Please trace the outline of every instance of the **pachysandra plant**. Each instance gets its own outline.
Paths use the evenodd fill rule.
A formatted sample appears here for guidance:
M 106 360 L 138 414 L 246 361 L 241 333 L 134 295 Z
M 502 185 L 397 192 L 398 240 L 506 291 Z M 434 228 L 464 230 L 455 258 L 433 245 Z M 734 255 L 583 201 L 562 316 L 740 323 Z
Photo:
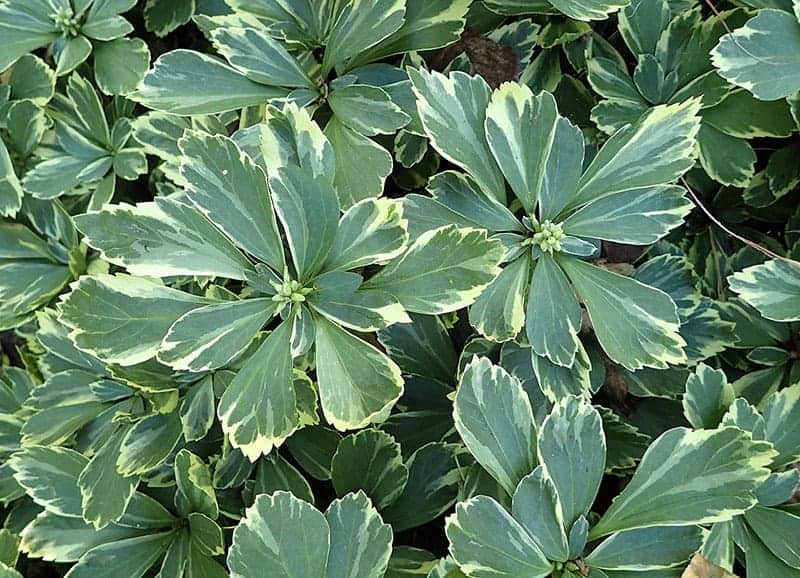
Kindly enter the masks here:
M 75 218 L 89 245 L 134 274 L 162 278 L 184 275 L 218 277 L 240 282 L 241 295 L 221 288 L 218 296 L 189 294 L 140 278 L 121 276 L 83 277 L 62 304 L 62 320 L 73 328 L 72 337 L 78 346 L 113 364 L 132 365 L 154 358 L 178 370 L 201 372 L 222 368 L 246 350 L 268 322 L 278 321 L 225 391 L 218 407 L 220 420 L 233 445 L 254 460 L 288 438 L 300 425 L 293 379 L 293 360 L 313 348 L 322 411 L 329 423 L 339 429 L 354 429 L 384 419 L 402 392 L 403 381 L 398 366 L 381 351 L 348 331 L 373 332 L 393 323 L 408 321 L 407 312 L 441 314 L 467 306 L 496 275 L 502 247 L 482 231 L 447 226 L 428 232 L 410 244 L 400 204 L 382 199 L 361 201 L 341 215 L 337 195 L 324 170 L 333 166 L 331 146 L 302 110 L 292 108 L 288 114 L 308 127 L 284 153 L 294 152 L 302 166 L 287 166 L 271 170 L 268 181 L 262 169 L 229 138 L 188 131 L 179 144 L 182 152 L 181 173 L 187 184 L 185 199 L 162 199 L 134 206 L 113 206 Z M 136 303 L 158 303 L 159 317 L 140 318 Z M 367 279 L 356 271 L 381 263 L 387 265 Z M 267 128 L 261 145 L 277 142 L 276 135 Z M 312 136 L 313 147 L 300 136 Z M 456 259 L 451 265 L 443 266 L 445 259 Z M 284 238 L 291 255 L 284 254 Z
M 136 4 L 134 0 L 13 0 L 0 5 L 0 28 L 4 41 L 0 49 L 0 71 L 5 70 L 19 58 L 34 50 L 52 44 L 57 75 L 64 75 L 73 71 L 92 55 L 96 83 L 105 94 L 124 94 L 133 90 L 144 75 L 150 58 L 150 53 L 145 41 L 125 38 L 134 28 L 122 15 Z M 118 65 L 121 60 L 125 60 L 125 66 Z
M 0 578 L 43 576 L 153 578 L 800 578 L 800 163 L 800 2 L 794 0 L 509 0 L 0 0 Z
M 552 96 L 545 92 L 535 95 L 525 86 L 508 82 L 493 93 L 482 80 L 456 72 L 448 77 L 435 73 L 411 71 L 422 121 L 433 145 L 443 155 L 468 173 L 445 172 L 435 176 L 428 186 L 432 196 L 408 195 L 404 212 L 419 232 L 448 222 L 483 227 L 506 245 L 504 270 L 470 308 L 470 321 L 483 335 L 498 341 L 513 339 L 523 328 L 534 353 L 561 367 L 589 363 L 577 336 L 583 320 L 577 294 L 585 306 L 601 346 L 611 359 L 632 370 L 644 367 L 663 368 L 686 360 L 675 305 L 667 294 L 586 261 L 599 255 L 600 240 L 643 245 L 653 243 L 681 224 L 690 207 L 683 188 L 669 184 L 693 165 L 694 139 L 699 126 L 697 101 L 657 108 L 616 132 L 583 171 L 584 143 L 580 130 L 559 114 Z M 507 197 L 506 180 L 515 198 Z
M 592 118 L 601 129 L 610 134 L 625 124 L 633 122 L 653 105 L 678 103 L 696 97 L 702 98 L 702 123 L 697 139 L 700 163 L 712 178 L 725 185 L 747 186 L 755 173 L 756 155 L 748 140 L 754 137 L 788 137 L 796 127 L 787 102 L 763 102 L 753 98 L 747 91 L 737 90 L 716 72 L 708 57 L 708 52 L 722 35 L 726 28 L 747 17 L 745 10 L 737 10 L 704 20 L 700 6 L 688 11 L 681 5 L 672 9 L 666 0 L 633 2 L 620 13 L 620 30 L 628 48 L 636 58 L 636 66 L 630 75 L 623 57 L 612 48 L 606 48 L 588 62 L 588 81 L 603 98 L 592 110 Z M 745 113 L 750 118 L 745 128 L 738 122 Z M 643 22 L 653 22 L 653 27 L 644 27 Z
M 397 0 L 363 0 L 342 4 L 326 1 L 308 4 L 294 11 L 278 6 L 265 7 L 253 2 L 231 2 L 233 14 L 211 18 L 209 38 L 227 63 L 197 51 L 179 50 L 160 56 L 134 97 L 147 107 L 180 115 L 213 114 L 245 107 L 262 107 L 269 102 L 292 101 L 327 119 L 323 128 L 336 153 L 336 174 L 334 180 L 343 210 L 365 198 L 379 196 L 392 169 L 392 156 L 373 137 L 393 134 L 405 127 L 405 131 L 421 134 L 407 73 L 401 68 L 377 61 L 412 51 L 436 49 L 456 41 L 463 30 L 468 0 L 424 2 Z

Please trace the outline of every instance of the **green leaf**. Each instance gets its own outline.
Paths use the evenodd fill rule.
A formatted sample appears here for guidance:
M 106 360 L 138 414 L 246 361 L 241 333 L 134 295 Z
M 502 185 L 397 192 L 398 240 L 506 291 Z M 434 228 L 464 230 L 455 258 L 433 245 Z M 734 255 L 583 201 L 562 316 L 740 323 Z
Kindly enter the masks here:
M 161 464 L 171 453 L 180 439 L 181 433 L 181 424 L 178 412 L 174 411 L 166 414 L 154 414 L 142 419 L 129 429 L 122 442 L 116 461 L 119 473 L 125 476 L 137 474 L 143 474 Z
M 265 324 L 276 313 L 277 303 L 267 298 L 234 301 L 209 305 L 192 310 L 178 319 L 171 327 L 161 343 L 157 356 L 159 361 L 178 370 L 198 372 L 216 369 L 224 366 L 245 350 Z
M 79 66 L 87 60 L 92 51 L 92 43 L 87 37 L 80 35 L 67 37 L 61 46 L 56 58 L 56 76 L 62 76 L 74 71 Z
M 260 84 L 278 87 L 303 87 L 316 91 L 316 85 L 310 78 L 299 61 L 280 43 L 264 31 L 253 28 L 221 27 L 211 32 L 214 44 L 218 51 L 227 59 L 230 64 L 251 80 Z
M 0 72 L 4 71 L 18 59 L 26 54 L 46 45 L 58 38 L 59 33 L 52 21 L 50 15 L 52 11 L 51 5 L 43 0 L 13 0 L 0 5 L 0 34 L 3 38 L 3 44 L 0 50 Z
M 125 512 L 138 484 L 138 477 L 124 475 L 118 472 L 116 464 L 127 428 L 121 428 L 102 445 L 83 470 L 77 480 L 82 496 L 82 514 L 84 520 L 93 524 L 96 529 L 104 528 L 110 523 L 119 520 Z
M 788 565 L 794 568 L 800 568 L 800 549 L 795 538 L 800 534 L 800 517 L 774 508 L 768 508 L 760 506 L 756 506 L 746 512 L 744 518 L 747 524 L 770 551 Z
M 228 566 L 232 573 L 232 578 L 258 578 L 266 575 L 277 578 L 325 578 L 330 541 L 330 529 L 325 517 L 311 505 L 287 492 L 280 491 L 270 495 L 259 495 L 253 506 L 247 509 L 244 517 L 234 530 L 232 545 L 227 556 Z
M 414 452 L 407 462 L 409 477 L 405 489 L 399 498 L 390 506 L 382 511 L 383 518 L 390 522 L 396 533 L 423 525 L 442 515 L 452 507 L 456 500 L 461 480 L 459 465 L 455 460 L 451 448 L 444 444 L 435 442 L 426 444 Z
M 179 512 L 184 515 L 194 512 L 199 512 L 215 520 L 219 514 L 216 496 L 208 466 L 197 456 L 185 449 L 181 449 L 175 456 L 174 467 L 175 480 L 177 488 L 175 494 L 175 505 Z
M 403 381 L 399 367 L 377 348 L 340 328 L 323 317 L 314 315 L 314 324 L 316 335 L 316 361 L 320 398 L 324 415 L 329 423 L 341 431 L 361 428 L 370 423 L 383 420 L 403 392 Z
M 684 563 L 701 547 L 703 540 L 703 532 L 699 526 L 685 526 L 667 527 L 659 526 L 619 532 L 606 539 L 584 559 L 587 566 L 606 570 L 629 571 L 639 572 L 673 567 Z
M 147 0 L 143 12 L 146 29 L 151 32 L 162 38 L 180 26 L 187 23 L 195 13 L 196 4 L 194 0 Z
M 594 158 L 580 180 L 577 193 L 569 204 L 573 207 L 615 193 L 667 183 L 676 179 L 694 164 L 693 156 L 696 136 L 700 126 L 698 114 L 700 104 L 698 100 L 690 100 L 676 105 L 663 105 L 652 108 L 633 124 L 622 128 L 613 134 Z
M 485 231 L 449 226 L 427 232 L 418 237 L 405 253 L 391 262 L 365 283 L 364 287 L 386 291 L 396 297 L 407 311 L 426 314 L 441 314 L 457 310 L 473 303 L 483 290 L 499 273 L 498 265 L 503 255 L 503 249 L 499 242 L 488 238 Z
M 332 460 L 331 469 L 332 481 L 338 496 L 342 496 L 362 489 L 379 511 L 394 502 L 404 490 L 408 477 L 408 470 L 402 459 L 400 445 L 389 435 L 381 431 L 368 429 L 343 438 Z
M 795 15 L 779 10 L 760 10 L 757 15 L 732 33 L 723 36 L 716 47 L 711 52 L 711 58 L 720 75 L 732 83 L 748 90 L 761 100 L 777 100 L 788 96 L 800 90 L 800 23 Z
M 131 98 L 149 108 L 180 115 L 215 114 L 263 104 L 287 95 L 288 90 L 253 82 L 234 68 L 213 57 L 193 51 L 180 49 L 165 54 L 159 57 Z
M 525 529 L 538 545 L 548 560 L 566 561 L 570 555 L 561 503 L 555 486 L 542 466 L 538 466 L 520 481 L 513 496 L 512 509 L 512 515 Z
M 549 255 L 543 254 L 537 261 L 532 275 L 526 311 L 526 335 L 534 352 L 541 356 L 545 356 L 555 364 L 565 367 L 572 367 L 579 344 L 577 334 L 581 328 L 582 320 L 581 308 L 565 274 L 553 258 Z
M 339 208 L 335 192 L 329 181 L 324 177 L 314 177 L 312 173 L 302 169 L 293 167 L 285 167 L 277 170 L 270 176 L 269 185 L 273 195 L 277 213 L 284 227 L 298 278 L 302 281 L 310 280 L 319 272 L 329 253 L 337 232 L 339 217 Z
M 98 42 L 94 44 L 94 59 L 95 79 L 98 87 L 104 93 L 110 95 L 125 95 L 134 91 L 145 76 L 150 62 L 150 52 L 145 42 L 138 38 L 119 38 L 108 42 Z M 120 66 L 120 62 L 124 62 L 125 66 Z
M 455 374 L 458 361 L 455 349 L 445 326 L 438 317 L 410 314 L 411 323 L 395 324 L 378 332 L 378 339 L 391 358 L 400 366 L 404 373 L 425 376 L 447 383 L 452 380 Z
M 340 122 L 363 135 L 372 136 L 379 134 L 392 134 L 410 122 L 410 117 L 394 104 L 387 93 L 380 88 L 361 84 L 353 84 L 333 90 L 328 99 L 328 104 Z
M 729 186 L 746 187 L 750 182 L 755 172 L 756 154 L 749 142 L 743 139 L 728 135 L 708 124 L 703 124 L 698 135 L 698 158 L 704 169 L 714 180 Z
M 596 20 L 603 20 L 609 17 L 610 14 L 628 5 L 631 0 L 549 0 L 550 4 L 559 11 L 574 19 L 583 21 Z
M 82 514 L 81 495 L 77 480 L 88 461 L 82 454 L 70 449 L 58 447 L 30 446 L 11 455 L 9 462 L 15 479 L 35 502 L 48 511 L 61 516 L 80 518 Z
M 606 196 L 590 203 L 568 217 L 562 224 L 564 232 L 571 235 L 637 245 L 646 245 L 654 243 L 673 229 L 681 225 L 685 217 L 691 210 L 693 205 L 685 196 L 685 191 L 682 187 L 659 185 L 641 189 L 635 189 Z
M 484 126 L 491 95 L 491 89 L 480 76 L 471 77 L 461 72 L 454 72 L 447 76 L 434 72 L 410 69 L 409 74 L 417 99 L 417 107 L 426 133 L 435 149 L 446 159 L 465 169 L 475 180 L 483 191 L 502 202 L 506 199 L 504 180 L 486 141 Z
M 165 552 L 173 538 L 173 532 L 163 532 L 119 540 L 98 546 L 88 551 L 69 572 L 69 578 L 93 578 L 115 566 L 125 568 L 126 576 L 133 578 L 141 578 L 153 564 L 157 562 Z
M 338 7 L 335 21 L 328 34 L 327 43 L 322 64 L 322 76 L 326 77 L 335 66 L 341 72 L 352 68 L 351 60 L 395 32 L 402 26 L 406 9 L 404 0 L 354 0 Z
M 356 331 L 367 332 L 376 331 L 394 323 L 406 323 L 410 320 L 401 305 L 388 293 L 376 290 L 358 290 L 363 280 L 359 274 L 340 271 L 321 274 L 315 281 L 314 290 L 309 296 L 308 302 L 313 309 L 339 325 Z
M 178 144 L 183 155 L 181 159 L 181 174 L 187 182 L 187 195 L 192 203 L 240 247 L 280 272 L 284 269 L 283 247 L 264 173 L 232 140 L 222 135 L 212 136 L 197 132 L 187 132 Z
M 185 313 L 207 303 L 206 299 L 163 286 L 153 281 L 124 275 L 103 275 L 83 276 L 73 287 L 72 291 L 61 304 L 61 320 L 72 329 L 70 337 L 79 348 L 107 362 L 128 366 L 146 361 L 155 355 L 162 340 L 173 323 Z
M 406 2 L 405 18 L 402 26 L 389 36 L 360 55 L 353 57 L 353 66 L 375 62 L 391 55 L 419 51 L 431 50 L 449 45 L 459 39 L 465 27 L 465 18 L 470 5 L 469 0 L 432 0 L 424 2 Z
M 685 360 L 684 341 L 678 332 L 680 322 L 674 302 L 667 294 L 639 282 L 573 258 L 558 258 L 558 263 L 568 275 L 585 305 L 600 344 L 611 359 L 632 371 L 645 367 L 664 369 L 670 364 L 680 364 Z
M 776 454 L 768 443 L 752 441 L 749 435 L 736 428 L 726 427 L 714 430 L 693 431 L 680 427 L 669 430 L 657 438 L 647 450 L 631 481 L 617 497 L 589 534 L 592 539 L 623 530 L 656 526 L 679 526 L 724 521 L 747 510 L 757 502 L 753 492 L 769 475 L 768 465 Z
M 277 491 L 282 490 L 290 492 L 299 498 L 313 504 L 314 498 L 311 487 L 300 472 L 277 452 L 272 452 L 271 454 L 260 459 L 257 467 L 255 481 L 253 488 L 253 494 L 272 494 Z
M 784 261 L 775 259 L 758 265 L 751 266 L 728 277 L 730 289 L 739 295 L 745 302 L 754 307 L 766 318 L 775 321 L 800 321 L 800 268 Z
M 586 516 L 595 500 L 606 466 L 606 445 L 600 415 L 584 397 L 569 396 L 561 400 L 544 420 L 538 434 L 538 450 L 539 458 L 554 486 L 560 501 L 565 528 L 571 528 L 580 516 Z
M 329 140 L 335 152 L 335 175 L 333 182 L 342 209 L 346 210 L 363 199 L 380 196 L 384 189 L 385 180 L 392 173 L 393 163 L 391 155 L 386 149 L 368 137 L 348 127 L 334 116 L 325 126 L 325 135 Z
M 474 358 L 463 371 L 455 398 L 453 414 L 456 428 L 465 444 L 478 462 L 496 479 L 509 495 L 513 495 L 519 481 L 536 467 L 536 434 L 530 402 L 518 380 L 510 375 L 503 368 L 493 365 L 487 358 Z
M 392 550 L 392 531 L 389 525 L 384 524 L 369 498 L 362 492 L 357 492 L 332 502 L 325 514 L 330 530 L 330 549 L 328 560 L 326 578 L 372 578 L 376 576 L 384 576 Z
M 215 276 L 241 280 L 246 278 L 245 271 L 251 269 L 250 263 L 229 240 L 196 209 L 190 205 L 170 198 L 157 198 L 151 203 L 110 205 L 100 211 L 93 211 L 75 217 L 75 225 L 84 234 L 89 245 L 100 252 L 105 260 L 128 269 L 134 275 L 157 277 L 168 277 L 180 275 Z
M 523 255 L 505 266 L 497 277 L 481 294 L 469 309 L 469 321 L 483 336 L 497 342 L 512 340 L 521 330 L 525 321 L 525 298 L 530 279 L 529 268 L 531 261 L 527 256 Z
M 366 199 L 350 207 L 341 218 L 330 252 L 323 266 L 324 271 L 348 270 L 376 263 L 384 262 L 399 256 L 405 248 L 408 240 L 407 223 L 403 218 L 402 204 L 386 199 Z
M 471 578 L 543 578 L 551 574 L 553 567 L 532 537 L 494 500 L 485 496 L 479 496 L 456 505 L 456 512 L 446 520 L 446 533 L 450 542 L 450 551 L 461 569 Z
M 269 454 L 273 448 L 282 444 L 299 426 L 299 418 L 295 393 L 292 382 L 292 359 L 290 351 L 292 324 L 290 317 L 269 334 L 257 350 L 242 367 L 228 386 L 221 398 L 218 409 L 220 421 L 233 446 L 241 450 L 251 461 L 255 461 L 259 456 Z
M 765 439 L 773 444 L 773 446 L 779 453 L 774 462 L 774 468 L 782 468 L 800 459 L 800 425 L 794 417 L 800 409 L 800 382 L 771 395 L 768 400 L 763 412 L 765 425 Z
M 11 217 L 15 216 L 17 211 L 21 208 L 23 192 L 20 182 L 16 174 L 10 158 L 9 153 L 4 142 L 0 139 L 0 215 L 7 217 Z
M 735 396 L 734 391 L 722 370 L 715 370 L 701 362 L 689 377 L 686 383 L 686 391 L 682 401 L 684 414 L 691 425 L 698 429 L 717 427 L 733 401 Z

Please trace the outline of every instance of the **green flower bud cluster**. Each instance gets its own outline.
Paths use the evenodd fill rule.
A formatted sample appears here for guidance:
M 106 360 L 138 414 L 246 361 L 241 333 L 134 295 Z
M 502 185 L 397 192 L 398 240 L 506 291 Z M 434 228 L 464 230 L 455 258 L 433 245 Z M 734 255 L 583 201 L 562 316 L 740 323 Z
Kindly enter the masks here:
M 71 7 L 62 7 L 51 15 L 57 29 L 65 36 L 77 36 L 79 32 L 79 20 L 75 15 Z
M 548 219 L 534 226 L 534 234 L 532 238 L 532 243 L 540 248 L 543 252 L 550 253 L 561 250 L 561 241 L 565 235 L 560 224 L 554 223 Z
M 306 296 L 311 293 L 314 289 L 303 287 L 301 283 L 295 280 L 286 280 L 281 284 L 273 282 L 272 285 L 278 293 L 272 297 L 272 301 L 284 303 L 298 303 L 306 301 Z

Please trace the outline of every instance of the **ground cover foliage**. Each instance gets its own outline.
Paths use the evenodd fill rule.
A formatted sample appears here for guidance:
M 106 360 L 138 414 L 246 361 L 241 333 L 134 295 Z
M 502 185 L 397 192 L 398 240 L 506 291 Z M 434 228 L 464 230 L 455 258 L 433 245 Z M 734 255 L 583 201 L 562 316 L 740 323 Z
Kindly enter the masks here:
M 108 0 L 0 0 L 0 521 L 0 577 L 315 578 L 671 578 L 800 577 L 800 140 L 800 2 L 796 0 Z

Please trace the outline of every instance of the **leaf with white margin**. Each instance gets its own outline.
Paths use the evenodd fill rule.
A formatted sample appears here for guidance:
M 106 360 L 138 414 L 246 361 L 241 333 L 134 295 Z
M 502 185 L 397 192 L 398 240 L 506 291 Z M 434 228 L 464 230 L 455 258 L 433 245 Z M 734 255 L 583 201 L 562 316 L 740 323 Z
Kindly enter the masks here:
M 269 179 L 269 187 L 273 194 L 276 211 L 283 225 L 298 278 L 303 281 L 313 278 L 320 270 L 330 251 L 337 232 L 339 217 L 339 207 L 335 191 L 329 181 L 324 176 L 316 177 L 309 171 L 294 167 L 283 167 L 273 172 Z
M 361 428 L 370 423 L 383 420 L 403 392 L 403 380 L 399 367 L 382 352 L 373 346 L 339 327 L 322 316 L 314 315 L 316 337 L 316 366 L 320 397 L 323 413 L 330 424 L 341 431 Z
M 100 252 L 103 258 L 111 263 L 127 268 L 131 274 L 158 278 L 182 275 L 197 276 L 215 276 L 241 280 L 245 279 L 245 271 L 251 268 L 250 263 L 229 240 L 202 214 L 191 205 L 171 198 L 157 197 L 154 202 L 141 203 L 134 206 L 125 204 L 109 205 L 100 211 L 92 211 L 75 217 L 75 225 L 85 236 L 86 243 Z
M 89 550 L 68 572 L 69 578 L 94 578 L 108 572 L 109 567 L 124 568 L 126 577 L 137 578 L 144 576 L 148 569 L 158 561 L 168 548 L 174 537 L 174 531 L 167 531 L 139 536 L 106 543 Z
M 580 180 L 577 191 L 569 203 L 569 207 L 576 207 L 611 194 L 672 182 L 693 166 L 696 137 L 700 127 L 698 112 L 700 108 L 700 99 L 693 99 L 676 105 L 661 105 L 651 108 L 634 123 L 621 128 L 612 135 L 596 155 Z
M 518 380 L 500 367 L 493 365 L 489 359 L 474 357 L 463 371 L 455 397 L 453 414 L 456 428 L 465 444 L 478 462 L 496 479 L 509 495 L 513 494 L 520 480 L 536 467 L 536 433 L 533 415 L 529 399 Z
M 800 534 L 800 517 L 789 512 L 785 512 L 778 509 L 756 506 L 744 513 L 745 520 L 747 524 L 770 551 L 788 565 L 794 568 L 800 569 L 800 545 L 797 539 Z
M 797 418 L 800 413 L 800 382 L 770 396 L 763 411 L 765 426 L 765 439 L 770 442 L 779 453 L 774 462 L 773 468 L 778 469 L 788 465 L 800 459 L 800 422 Z
M 535 540 L 548 560 L 560 561 L 565 562 L 569 556 L 569 546 L 567 538 L 561 504 L 555 486 L 547 475 L 543 466 L 538 466 L 532 472 L 521 480 L 513 496 L 512 505 L 512 515 L 527 531 L 531 537 Z
M 391 173 L 393 168 L 393 160 L 391 154 L 382 146 L 370 138 L 348 127 L 334 116 L 326 126 L 324 132 L 335 152 L 335 175 L 333 182 L 342 209 L 346 210 L 363 199 L 380 196 L 383 192 L 386 179 Z
M 96 452 L 78 477 L 78 483 L 82 496 L 82 515 L 84 520 L 93 524 L 94 528 L 98 530 L 117 520 L 123 516 L 134 494 L 139 480 L 137 476 L 126 476 L 117 471 L 116 462 L 127 428 L 119 428 Z
M 800 89 L 800 23 L 797 16 L 780 10 L 762 9 L 742 27 L 721 37 L 719 43 L 711 52 L 711 60 L 720 75 L 732 83 L 749 91 L 758 99 L 770 101 L 790 96 Z
M 584 559 L 588 567 L 618 571 L 643 571 L 674 567 L 686 563 L 689 559 L 703 545 L 703 529 L 695 525 L 686 526 L 658 526 L 615 533 L 604 541 Z
M 15 480 L 25 489 L 29 497 L 40 506 L 53 513 L 61 516 L 82 518 L 82 499 L 77 479 L 90 460 L 72 449 L 57 447 L 30 446 L 11 455 L 8 461 Z
M 170 328 L 159 348 L 157 360 L 177 370 L 197 372 L 217 369 L 224 366 L 245 350 L 268 320 L 275 315 L 279 304 L 268 298 L 255 298 L 212 304 L 192 310 L 178 319 Z
M 724 521 L 747 510 L 758 502 L 753 492 L 770 476 L 768 466 L 777 453 L 769 443 L 753 441 L 748 433 L 733 427 L 695 431 L 679 427 L 669 430 L 657 438 L 646 451 L 631 481 L 615 499 L 599 521 L 590 532 L 590 540 L 619 531 L 656 526 L 679 526 Z
M 582 323 L 582 310 L 573 290 L 564 272 L 551 255 L 543 254 L 536 262 L 531 278 L 525 317 L 527 338 L 534 352 L 541 356 L 546 356 L 552 363 L 565 367 L 572 367 L 579 344 L 577 335 Z
M 389 199 L 364 199 L 351 207 L 341 217 L 331 250 L 323 266 L 323 271 L 348 270 L 376 263 L 385 262 L 398 256 L 405 250 L 408 240 L 407 223 L 403 218 L 403 205 L 397 202 Z
M 304 87 L 313 90 L 318 89 L 301 64 L 280 42 L 268 34 L 266 30 L 224 26 L 210 32 L 214 45 L 230 64 L 251 80 L 257 83 L 270 86 L 296 88 Z
M 70 339 L 82 350 L 92 354 L 108 363 L 129 366 L 149 360 L 155 355 L 162 340 L 173 323 L 188 311 L 207 304 L 207 299 L 163 286 L 151 280 L 123 275 L 101 275 L 83 276 L 78 282 L 72 284 L 72 291 L 61 302 L 61 321 L 71 328 Z
M 359 491 L 333 501 L 325 513 L 330 530 L 330 548 L 328 556 L 326 578 L 372 578 L 384 575 L 391 555 L 393 534 L 390 526 L 384 523 L 370 500 L 363 492 Z
M 443 157 L 466 170 L 475 180 L 483 191 L 502 202 L 506 201 L 505 182 L 486 141 L 484 125 L 486 120 L 486 110 L 491 98 L 491 89 L 480 76 L 471 77 L 461 72 L 453 72 L 448 77 L 437 72 L 409 69 L 408 73 L 414 87 L 419 114 L 426 132 L 433 146 Z
M 499 264 L 505 252 L 499 241 L 488 238 L 486 231 L 448 226 L 426 232 L 418 237 L 405 253 L 392 261 L 364 284 L 364 288 L 379 289 L 394 295 L 407 311 L 425 314 L 444 314 L 471 305 L 500 272 Z
M 675 304 L 666 293 L 631 279 L 574 258 L 558 258 L 558 262 L 567 274 L 584 303 L 601 346 L 611 359 L 632 371 L 645 367 L 664 369 L 671 364 L 679 364 L 685 361 L 685 342 L 679 333 L 680 321 Z
M 43 0 L 14 0 L 0 5 L 0 28 L 3 38 L 3 44 L 0 50 L 0 72 L 3 72 L 18 59 L 29 53 L 54 41 L 59 37 L 59 32 L 54 25 L 51 14 L 53 10 L 52 4 Z
M 288 89 L 255 83 L 234 68 L 217 58 L 191 50 L 179 49 L 161 55 L 156 61 L 153 68 L 148 72 L 136 92 L 127 96 L 149 108 L 182 116 L 212 114 L 237 110 L 244 107 L 264 104 L 272 100 L 285 97 L 288 93 Z
M 646 245 L 654 243 L 683 222 L 684 217 L 691 211 L 693 205 L 685 196 L 685 190 L 678 186 L 657 185 L 650 187 L 627 191 L 606 196 L 590 203 L 568 217 L 562 224 L 563 231 L 570 235 L 637 245 Z
M 354 0 L 338 7 L 336 21 L 328 33 L 321 74 L 324 78 L 335 66 L 341 73 L 352 68 L 350 60 L 357 57 L 364 51 L 391 35 L 403 25 L 406 8 L 406 0 Z
M 353 66 L 375 62 L 395 54 L 436 49 L 449 45 L 460 38 L 465 26 L 465 18 L 470 6 L 470 0 L 428 0 L 424 2 L 406 2 L 406 10 L 403 24 L 399 29 L 376 45 L 360 54 L 353 57 Z
M 18 178 L 15 172 L 6 146 L 4 142 L 0 141 L 0 215 L 7 217 L 13 217 L 20 208 L 22 203 L 23 192 Z
M 340 122 L 359 133 L 366 136 L 374 136 L 380 134 L 392 134 L 410 122 L 411 117 L 405 113 L 395 104 L 384 90 L 378 87 L 361 84 L 352 84 L 334 90 L 329 94 L 328 101 L 329 106 Z
M 735 393 L 732 386 L 728 383 L 725 373 L 721 370 L 712 368 L 701 362 L 688 378 L 686 384 L 686 391 L 682 400 L 684 414 L 690 424 L 697 429 L 717 427 L 735 398 Z
M 162 464 L 172 452 L 181 438 L 182 428 L 178 411 L 173 411 L 169 413 L 154 413 L 137 422 L 133 427 L 128 430 L 123 440 L 116 462 L 119 473 L 125 475 L 144 474 L 150 470 Z
M 241 248 L 282 273 L 284 268 L 283 246 L 264 172 L 229 138 L 222 135 L 213 136 L 193 131 L 186 131 L 178 144 L 182 154 L 180 172 L 187 183 L 186 192 L 191 202 Z
M 728 277 L 730 289 L 739 295 L 741 299 L 758 310 L 766 318 L 775 321 L 787 322 L 800 320 L 800 266 L 776 259 L 761 264 L 748 267 Z
M 469 318 L 471 325 L 484 336 L 496 342 L 503 342 L 513 339 L 521 330 L 525 322 L 525 298 L 530 279 L 529 268 L 531 261 L 527 255 L 523 255 L 505 266 L 492 283 L 482 292 L 469 309 Z
M 462 571 L 472 578 L 543 578 L 550 575 L 554 567 L 545 557 L 538 545 L 522 526 L 509 515 L 494 499 L 484 496 L 479 496 L 457 505 L 455 514 L 447 518 L 446 531 L 450 544 L 450 552 Z
M 547 165 L 554 143 L 559 116 L 555 100 L 549 92 L 543 92 L 535 96 L 527 86 L 515 83 L 505 83 L 494 92 L 486 109 L 485 131 L 488 144 L 496 161 L 516 196 L 521 202 L 527 214 L 532 216 L 543 183 L 547 176 Z
M 382 509 L 394 502 L 404 490 L 409 474 L 408 469 L 403 462 L 400 445 L 388 434 L 380 430 L 367 429 L 350 435 L 342 439 L 331 462 L 331 477 L 338 496 L 342 496 L 348 493 L 363 490 L 375 504 L 378 509 Z
M 545 419 L 538 432 L 538 447 L 539 459 L 553 483 L 560 501 L 565 528 L 570 528 L 581 515 L 586 516 L 595 500 L 606 466 L 606 443 L 600 416 L 585 397 L 569 396 L 559 401 Z
M 270 495 L 259 495 L 234 530 L 232 545 L 228 553 L 227 559 L 232 578 L 259 578 L 266 576 L 277 578 L 325 578 L 330 544 L 330 532 L 329 525 L 324 516 L 310 504 L 283 490 Z
M 221 424 L 232 445 L 240 450 L 253 462 L 261 455 L 266 455 L 275 447 L 280 445 L 300 426 L 292 378 L 291 335 L 292 321 L 291 316 L 268 335 L 258 349 L 245 363 L 230 383 L 220 399 L 218 413 Z
M 314 280 L 314 290 L 308 297 L 309 306 L 332 321 L 346 328 L 362 332 L 372 332 L 396 323 L 409 323 L 410 319 L 401 305 L 388 292 L 377 290 L 358 290 L 364 279 L 356 273 L 341 271 L 333 271 L 319 276 Z
M 631 0 L 548 0 L 551 5 L 559 11 L 571 18 L 582 21 L 599 20 L 603 20 L 608 18 L 610 14 L 628 5 Z

